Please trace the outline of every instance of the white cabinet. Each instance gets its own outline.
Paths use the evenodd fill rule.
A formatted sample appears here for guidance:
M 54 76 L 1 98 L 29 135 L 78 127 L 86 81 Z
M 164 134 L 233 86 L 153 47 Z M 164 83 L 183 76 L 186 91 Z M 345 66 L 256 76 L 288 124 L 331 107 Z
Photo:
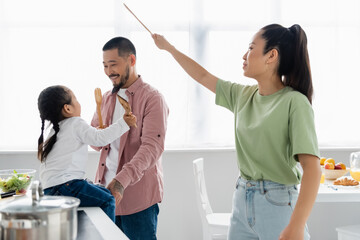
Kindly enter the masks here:
M 340 227 L 336 228 L 336 230 L 338 233 L 338 240 L 359 240 L 360 238 L 360 225 L 352 225 L 348 226 Z

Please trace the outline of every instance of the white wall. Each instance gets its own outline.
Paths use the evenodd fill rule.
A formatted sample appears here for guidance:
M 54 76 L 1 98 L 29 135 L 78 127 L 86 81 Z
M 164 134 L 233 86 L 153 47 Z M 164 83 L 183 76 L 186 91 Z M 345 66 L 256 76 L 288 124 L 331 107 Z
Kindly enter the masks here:
M 236 155 L 234 149 L 227 149 L 223 150 L 166 150 L 163 156 L 165 190 L 163 202 L 160 205 L 160 210 L 158 230 L 158 240 L 194 240 L 201 239 L 201 224 L 196 203 L 192 165 L 192 161 L 199 157 L 205 157 L 205 175 L 210 202 L 211 202 L 214 212 L 231 212 L 231 204 L 232 194 L 238 174 L 236 162 Z M 333 240 L 337 239 L 335 228 L 341 226 L 355 224 L 360 224 L 360 209 L 359 211 L 360 203 L 316 203 L 308 222 L 310 233 L 315 240 L 320 239 Z M 39 163 L 34 152 L 0 152 L 0 169 L 15 168 L 33 168 L 38 169 Z M 352 151 L 357 151 L 357 149 L 325 149 L 321 150 L 322 156 L 333 157 L 337 162 L 342 161 L 349 166 L 349 156 Z M 94 179 L 99 154 L 95 152 L 89 152 L 89 163 L 87 169 L 87 177 Z

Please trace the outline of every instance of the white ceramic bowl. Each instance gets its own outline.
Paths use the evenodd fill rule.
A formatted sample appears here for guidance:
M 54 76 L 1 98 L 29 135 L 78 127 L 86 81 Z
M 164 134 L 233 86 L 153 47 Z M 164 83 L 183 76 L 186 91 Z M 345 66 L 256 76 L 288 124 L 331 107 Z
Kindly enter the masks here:
M 345 169 L 333 169 L 335 170 L 326 169 L 323 167 L 321 167 L 323 173 L 325 177 L 325 179 L 332 180 L 334 180 L 338 178 L 343 176 L 349 172 L 349 168 Z
M 33 180 L 35 176 L 36 170 L 32 169 L 8 169 L 6 170 L 0 170 L 0 192 L 9 192 L 15 190 L 17 194 L 25 194 L 26 192 L 30 187 Z

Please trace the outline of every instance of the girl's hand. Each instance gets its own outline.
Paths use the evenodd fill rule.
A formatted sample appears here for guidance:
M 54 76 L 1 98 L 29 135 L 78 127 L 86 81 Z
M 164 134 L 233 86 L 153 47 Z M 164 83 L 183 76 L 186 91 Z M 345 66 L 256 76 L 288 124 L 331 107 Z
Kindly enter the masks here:
M 154 41 L 156 46 L 160 49 L 168 51 L 172 48 L 174 47 L 164 38 L 165 37 L 161 35 L 154 33 L 156 34 L 152 34 L 152 37 Z
M 99 130 L 100 128 L 100 130 L 103 129 L 107 128 L 108 126 L 104 124 L 103 125 L 102 127 L 99 126 L 95 128 Z
M 135 128 L 137 127 L 136 123 L 137 119 L 135 115 L 132 114 L 132 112 L 130 112 L 127 114 L 125 113 L 123 117 L 125 121 L 128 125 L 130 127 L 135 127 Z

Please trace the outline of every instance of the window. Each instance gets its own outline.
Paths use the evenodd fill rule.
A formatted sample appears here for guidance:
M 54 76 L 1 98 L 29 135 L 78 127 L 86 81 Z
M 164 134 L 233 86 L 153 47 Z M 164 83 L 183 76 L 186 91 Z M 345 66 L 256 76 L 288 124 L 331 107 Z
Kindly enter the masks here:
M 112 0 L 98 1 L 94 0 L 60 1 L 34 0 L 0 0 L 0 150 L 30 150 L 37 148 L 37 139 L 40 133 L 40 120 L 37 107 L 37 98 L 41 90 L 48 86 L 58 84 L 65 85 L 73 90 L 82 106 L 82 117 L 89 122 L 95 110 L 94 89 L 99 86 L 103 92 L 112 88 L 110 81 L 103 72 L 101 49 L 105 42 L 118 34 L 130 39 L 137 49 L 137 70 L 145 80 L 163 93 L 170 108 L 170 112 L 166 142 L 168 148 L 234 147 L 233 114 L 227 110 L 215 105 L 215 96 L 187 76 L 170 55 L 156 48 L 149 34 L 123 6 L 121 2 Z M 245 78 L 242 74 L 242 58 L 253 35 L 263 26 L 276 22 L 288 27 L 297 22 L 306 30 L 315 92 L 313 104 L 318 137 L 320 146 L 358 147 L 360 140 L 359 108 L 360 96 L 357 90 L 360 86 L 357 71 L 360 52 L 360 2 L 355 0 L 340 1 L 336 0 L 305 1 L 267 0 L 241 1 L 237 0 L 189 0 L 177 1 L 155 0 L 151 1 L 139 0 L 126 3 L 151 31 L 162 34 L 179 49 L 194 59 L 216 76 L 226 80 L 248 84 L 256 84 L 255 80 Z

